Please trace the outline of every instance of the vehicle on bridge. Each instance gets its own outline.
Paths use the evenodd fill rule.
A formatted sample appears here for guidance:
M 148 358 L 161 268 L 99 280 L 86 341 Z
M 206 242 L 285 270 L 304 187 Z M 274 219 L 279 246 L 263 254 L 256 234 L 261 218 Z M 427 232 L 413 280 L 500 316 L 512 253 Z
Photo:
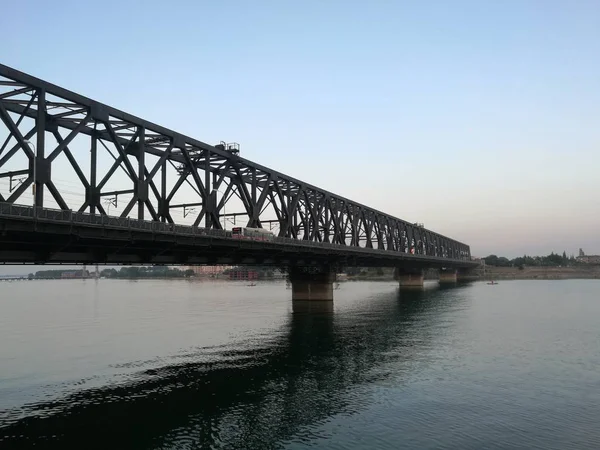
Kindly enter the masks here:
M 232 237 L 238 239 L 245 239 L 261 241 L 270 241 L 274 240 L 274 234 L 270 231 L 262 228 L 240 227 L 233 227 L 232 230 Z

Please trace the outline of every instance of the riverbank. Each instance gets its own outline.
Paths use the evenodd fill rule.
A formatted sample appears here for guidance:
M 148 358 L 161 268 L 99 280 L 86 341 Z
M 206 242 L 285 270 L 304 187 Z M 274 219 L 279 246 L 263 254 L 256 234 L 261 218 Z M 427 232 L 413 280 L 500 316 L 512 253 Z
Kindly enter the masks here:
M 541 280 L 562 279 L 600 279 L 600 266 L 591 266 L 587 267 L 583 266 L 561 267 L 524 267 L 520 269 L 517 267 L 502 267 L 486 266 L 484 275 L 483 273 L 480 278 L 486 280 L 514 279 L 516 280 L 520 279 L 527 280 L 537 279 Z
M 568 267 L 525 267 L 521 269 L 514 267 L 504 267 L 486 266 L 485 272 L 479 271 L 478 279 L 483 280 L 536 280 L 585 279 L 600 279 L 600 266 L 580 267 L 582 266 Z M 227 276 L 192 276 L 174 277 L 149 276 L 145 277 L 103 277 L 99 279 L 128 280 L 170 280 L 193 281 L 229 281 L 233 282 L 248 281 L 244 279 L 232 279 Z M 365 281 L 386 282 L 395 281 L 392 272 L 386 271 L 382 274 L 371 272 L 345 276 L 340 274 L 337 281 Z M 15 277 L 0 279 L 7 282 L 15 281 L 52 280 L 77 280 L 94 279 L 94 276 L 80 277 L 59 278 Z M 437 280 L 439 276 L 436 270 L 427 270 L 424 275 L 425 280 Z M 285 280 L 285 277 L 265 277 L 251 281 L 278 281 Z
M 600 266 L 545 267 L 536 266 L 524 267 L 520 269 L 517 267 L 505 267 L 485 266 L 485 273 L 482 269 L 478 271 L 478 276 L 480 280 L 533 280 L 537 279 L 542 280 L 579 279 L 600 279 Z M 374 273 L 364 273 L 346 277 L 348 281 L 394 281 L 393 273 L 386 273 L 382 275 L 378 275 Z M 433 270 L 425 271 L 425 280 L 436 280 L 439 276 L 437 271 Z

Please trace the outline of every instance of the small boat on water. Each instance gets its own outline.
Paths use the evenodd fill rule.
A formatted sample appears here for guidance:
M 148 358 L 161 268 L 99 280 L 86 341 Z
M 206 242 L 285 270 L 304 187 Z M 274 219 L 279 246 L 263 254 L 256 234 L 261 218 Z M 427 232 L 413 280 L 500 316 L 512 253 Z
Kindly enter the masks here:
M 498 283 L 492 280 L 492 281 L 486 283 L 489 285 L 497 285 Z
M 256 286 L 256 283 L 252 283 L 250 284 L 249 284 L 246 286 L 251 287 Z

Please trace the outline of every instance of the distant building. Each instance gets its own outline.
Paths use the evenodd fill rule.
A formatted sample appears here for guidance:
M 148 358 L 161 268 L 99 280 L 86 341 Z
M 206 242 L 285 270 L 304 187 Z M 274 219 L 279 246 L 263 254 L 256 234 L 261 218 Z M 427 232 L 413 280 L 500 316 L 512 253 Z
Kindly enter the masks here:
M 581 263 L 588 264 L 600 264 L 600 255 L 586 255 L 582 249 L 581 247 L 579 250 L 579 255 L 576 259 L 576 261 Z
M 243 268 L 237 268 L 229 272 L 229 278 L 233 280 L 257 280 L 259 277 L 259 273 L 256 271 Z
M 219 265 L 215 265 L 211 266 L 205 265 L 199 266 L 190 266 L 183 269 L 189 269 L 193 270 L 196 276 L 206 276 L 211 277 L 216 276 L 222 274 L 226 270 L 231 268 L 233 266 Z
M 581 263 L 588 264 L 600 264 L 600 255 L 584 255 L 576 257 L 576 260 Z

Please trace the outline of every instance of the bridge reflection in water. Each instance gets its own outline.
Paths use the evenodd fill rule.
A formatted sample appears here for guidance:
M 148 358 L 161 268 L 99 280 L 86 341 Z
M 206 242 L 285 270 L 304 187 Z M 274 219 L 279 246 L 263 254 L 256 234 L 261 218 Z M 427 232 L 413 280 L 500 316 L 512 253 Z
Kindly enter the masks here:
M 449 311 L 460 307 L 465 300 L 440 288 L 418 291 L 398 291 L 378 295 L 358 304 L 340 314 L 302 310 L 301 305 L 289 318 L 280 334 L 253 347 L 243 341 L 224 348 L 201 348 L 191 357 L 198 362 L 166 366 L 137 373 L 125 384 L 82 390 L 55 401 L 30 405 L 17 413 L 23 418 L 10 421 L 11 410 L 0 416 L 0 447 L 13 449 L 30 448 L 35 443 L 46 448 L 208 448 L 223 446 L 227 448 L 271 448 L 283 442 L 302 437 L 306 430 L 338 414 L 359 412 L 357 406 L 366 402 L 361 400 L 361 385 L 385 381 L 393 376 L 395 385 L 403 383 L 402 377 L 413 375 L 416 365 L 433 346 L 434 329 Z M 399 368 L 392 372 L 385 367 L 391 364 Z M 462 290 L 459 286 L 451 291 L 458 293 Z M 446 301 L 449 294 L 453 301 Z

